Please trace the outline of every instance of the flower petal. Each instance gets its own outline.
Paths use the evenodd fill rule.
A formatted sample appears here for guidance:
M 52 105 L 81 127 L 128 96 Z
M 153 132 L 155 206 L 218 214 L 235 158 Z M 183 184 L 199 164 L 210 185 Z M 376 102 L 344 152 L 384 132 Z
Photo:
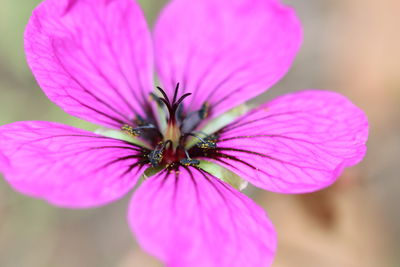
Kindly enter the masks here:
M 354 165 L 361 161 L 365 154 L 368 134 L 368 123 L 365 114 L 344 97 L 336 93 L 310 90 L 281 97 L 241 117 L 231 124 L 222 129 L 219 134 L 218 149 L 216 154 L 220 153 L 217 162 L 228 168 L 257 186 L 272 191 L 284 193 L 300 193 L 314 191 L 325 187 L 333 183 L 345 167 Z
M 5 157 L 1 151 L 0 152 L 0 175 L 2 171 L 6 169 L 4 168 L 7 168 L 9 163 L 7 158 Z
M 3 170 L 6 179 L 14 189 L 31 196 L 45 199 L 54 204 L 66 207 L 81 207 L 96 206 L 112 201 L 121 197 L 134 186 L 140 174 L 141 167 L 140 148 L 124 141 L 101 136 L 65 125 L 50 122 L 28 121 L 14 123 L 0 127 L 0 150 L 8 160 L 9 164 L 4 164 Z
M 161 80 L 167 91 L 172 95 L 175 84 L 179 82 L 185 93 L 193 93 L 189 110 L 199 110 L 206 101 L 211 105 L 210 117 L 214 117 L 258 95 L 268 89 L 282 77 L 290 67 L 302 41 L 302 29 L 300 23 L 292 9 L 282 5 L 276 0 L 176 0 L 171 2 L 161 15 L 155 30 L 156 61 Z
M 142 247 L 171 267 L 209 267 L 213 266 L 224 267 L 245 267 L 270 266 L 274 255 L 276 244 L 276 234 L 264 211 L 247 197 L 220 180 L 203 171 L 193 168 L 181 168 L 179 174 L 168 173 L 167 171 L 145 180 L 134 195 L 130 205 L 129 220 L 132 229 Z
M 146 100 L 152 88 L 152 48 L 150 36 L 143 14 L 134 0 L 82 0 L 78 1 L 68 0 L 46 0 L 35 9 L 25 32 L 25 48 L 28 62 L 38 82 L 48 97 L 70 114 L 92 122 L 117 128 L 137 115 L 145 117 Z

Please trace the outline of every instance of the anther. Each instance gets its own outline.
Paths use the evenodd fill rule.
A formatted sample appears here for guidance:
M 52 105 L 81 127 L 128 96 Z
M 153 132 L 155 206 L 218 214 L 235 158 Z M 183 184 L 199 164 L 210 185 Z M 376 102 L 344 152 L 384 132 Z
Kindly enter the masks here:
M 163 154 L 164 150 L 154 150 L 149 153 L 148 158 L 152 167 L 158 167 L 160 164 L 163 158 Z
M 132 136 L 136 137 L 140 135 L 140 130 L 138 129 L 136 129 L 126 124 L 121 127 L 121 130 Z
M 217 147 L 215 142 L 207 141 L 203 142 L 200 142 L 196 144 L 196 146 L 201 148 L 204 149 L 215 149 Z
M 211 135 L 207 136 L 204 138 L 202 138 L 197 135 L 193 133 L 190 133 L 186 135 L 192 136 L 201 141 L 197 143 L 196 142 L 196 146 L 203 149 L 214 149 L 218 146 L 216 146 L 217 139 L 215 135 Z
M 180 161 L 181 165 L 186 166 L 198 166 L 200 163 L 200 161 L 195 159 L 191 159 L 185 158 L 187 159 L 181 159 Z
M 169 140 L 168 140 L 163 143 L 161 141 L 160 144 L 152 151 L 148 154 L 148 158 L 152 167 L 158 167 L 162 161 L 163 160 L 163 156 L 165 149 L 168 145 L 172 146 L 172 142 Z
M 210 106 L 208 102 L 205 102 L 202 106 L 200 110 L 198 112 L 200 118 L 203 119 L 207 118 L 209 114 Z
M 200 163 L 200 161 L 195 159 L 192 159 L 189 154 L 187 150 L 185 149 L 183 149 L 185 153 L 187 158 L 183 159 L 180 160 L 181 165 L 186 166 L 198 166 Z
M 140 126 L 135 128 L 134 128 L 131 126 L 126 124 L 121 127 L 121 130 L 134 137 L 140 136 L 142 134 L 143 130 L 148 129 L 155 129 L 157 128 L 153 125 Z

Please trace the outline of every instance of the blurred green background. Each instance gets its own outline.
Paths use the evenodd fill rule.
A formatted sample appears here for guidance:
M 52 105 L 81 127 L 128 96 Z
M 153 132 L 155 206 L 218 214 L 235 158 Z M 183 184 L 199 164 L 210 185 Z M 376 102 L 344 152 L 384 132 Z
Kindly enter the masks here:
M 307 88 L 317 88 L 335 90 L 347 96 L 367 113 L 371 124 L 368 154 L 362 164 L 345 171 L 342 178 L 332 187 L 323 191 L 306 195 L 279 195 L 255 189 L 250 189 L 248 194 L 267 210 L 279 233 L 279 248 L 274 267 L 371 267 L 400 266 L 400 176 L 399 160 L 400 156 L 400 51 L 399 19 L 400 0 L 375 0 L 306 0 L 302 1 L 286 0 L 285 2 L 295 7 L 303 23 L 305 34 L 305 43 L 291 71 L 282 81 L 262 97 L 263 101 L 284 93 Z M 125 221 L 128 197 L 109 206 L 88 210 L 69 210 L 55 208 L 40 200 L 28 198 L 13 191 L 4 181 L 0 179 L 0 267 L 125 267 L 162 266 L 154 259 L 142 252 L 134 240 Z M 22 120 L 39 120 L 56 121 L 92 130 L 93 126 L 66 114 L 48 100 L 37 85 L 26 64 L 23 46 L 23 31 L 32 10 L 41 1 L 35 0 L 1 0 L 0 19 L 0 125 Z M 166 1 L 158 0 L 140 0 L 141 4 L 151 25 Z

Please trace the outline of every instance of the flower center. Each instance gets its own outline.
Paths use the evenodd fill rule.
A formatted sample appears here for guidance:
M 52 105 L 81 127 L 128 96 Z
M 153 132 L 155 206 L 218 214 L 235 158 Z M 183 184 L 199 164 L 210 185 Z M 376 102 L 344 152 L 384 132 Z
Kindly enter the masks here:
M 217 138 L 213 135 L 208 135 L 204 133 L 194 131 L 209 114 L 209 107 L 208 103 L 204 103 L 199 110 L 191 112 L 185 112 L 183 106 L 183 101 L 192 94 L 187 93 L 178 98 L 179 85 L 177 83 L 172 100 L 168 98 L 166 93 L 162 88 L 157 87 L 162 96 L 160 97 L 154 94 L 151 95 L 161 109 L 164 110 L 166 126 L 164 130 L 160 130 L 161 128 L 158 124 L 149 122 L 139 117 L 135 120 L 136 128 L 129 125 L 125 125 L 120 129 L 130 135 L 141 138 L 150 143 L 153 148 L 148 154 L 144 155 L 148 159 L 148 163 L 153 167 L 164 166 L 169 169 L 176 169 L 179 165 L 188 166 L 196 166 L 200 163 L 198 159 L 191 158 L 190 152 L 186 146 L 188 138 L 194 138 L 198 141 L 196 144 L 196 156 L 206 153 L 208 150 L 216 148 Z M 199 154 L 199 150 L 205 152 Z

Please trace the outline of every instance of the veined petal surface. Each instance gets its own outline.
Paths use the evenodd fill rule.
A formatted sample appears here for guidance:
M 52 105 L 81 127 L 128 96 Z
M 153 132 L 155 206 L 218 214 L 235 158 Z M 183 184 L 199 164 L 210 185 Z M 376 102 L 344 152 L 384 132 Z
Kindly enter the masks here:
M 111 127 L 118 128 L 136 115 L 145 116 L 146 105 L 149 92 L 152 90 L 152 81 L 153 62 L 151 41 L 146 22 L 140 9 L 134 0 L 45 0 L 35 9 L 26 29 L 25 36 L 25 48 L 28 62 L 39 84 L 49 98 L 70 114 L 92 122 Z
M 9 162 L 3 169 L 5 178 L 13 188 L 25 194 L 35 197 L 42 198 L 58 206 L 75 208 L 96 206 L 107 203 L 121 197 L 134 186 L 141 173 L 141 157 L 139 153 L 141 149 L 124 141 L 101 136 L 79 129 L 57 123 L 33 121 L 11 123 L 0 127 L 0 150 Z
M 129 216 L 129 221 L 133 231 L 139 242 L 144 249 L 160 259 L 169 267 L 263 267 L 270 266 L 274 255 L 276 244 L 276 234 L 263 209 L 259 207 L 249 198 L 212 175 L 191 167 L 187 169 L 181 167 L 180 174 L 170 173 L 166 171 L 145 180 L 135 193 L 131 201 Z
M 333 183 L 345 167 L 354 165 L 361 161 L 365 154 L 368 135 L 368 123 L 365 114 L 344 97 L 336 93 L 331 92 L 310 90 L 284 96 L 262 106 L 241 117 L 231 124 L 222 129 L 219 133 L 218 150 L 219 158 L 217 162 L 233 171 L 258 187 L 272 191 L 283 193 L 301 193 L 314 191 L 328 186 Z
M 7 168 L 9 163 L 7 158 L 5 157 L 1 151 L 0 152 L 0 174 L 1 176 L 1 172 Z
M 173 0 L 161 14 L 155 29 L 155 40 L 156 62 L 161 81 L 171 96 L 175 85 L 179 82 L 185 93 L 194 93 L 191 97 L 191 103 L 187 108 L 192 111 L 197 110 L 207 101 L 210 106 L 210 117 L 214 117 L 258 95 L 268 89 L 282 77 L 290 67 L 302 41 L 302 28 L 293 10 L 275 0 Z

